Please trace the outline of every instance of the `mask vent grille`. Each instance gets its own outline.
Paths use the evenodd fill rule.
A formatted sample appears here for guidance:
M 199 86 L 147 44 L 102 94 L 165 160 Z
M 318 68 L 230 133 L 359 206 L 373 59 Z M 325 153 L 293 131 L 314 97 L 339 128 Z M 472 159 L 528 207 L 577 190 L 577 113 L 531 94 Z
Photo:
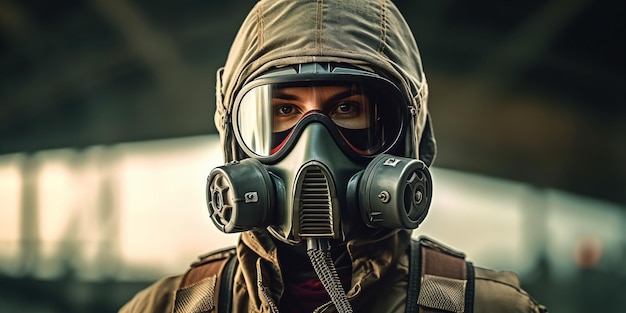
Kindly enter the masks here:
M 318 166 L 313 165 L 305 169 L 302 176 L 300 195 L 299 225 L 300 227 L 299 236 L 304 238 L 311 237 L 334 237 L 332 211 L 332 202 L 330 192 L 329 183 L 324 171 Z

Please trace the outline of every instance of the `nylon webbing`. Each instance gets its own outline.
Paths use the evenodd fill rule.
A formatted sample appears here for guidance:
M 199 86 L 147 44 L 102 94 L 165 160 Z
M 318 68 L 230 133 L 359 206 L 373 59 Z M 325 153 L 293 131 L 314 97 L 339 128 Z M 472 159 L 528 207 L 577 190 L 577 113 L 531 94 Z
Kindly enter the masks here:
M 218 293 L 218 313 L 230 313 L 232 310 L 232 294 L 234 283 L 234 274 L 238 265 L 238 258 L 234 255 L 229 258 L 227 263 L 225 266 L 220 279 L 221 283 Z
M 419 295 L 417 301 L 419 308 L 419 313 L 454 312 L 459 313 L 466 312 L 466 307 L 470 299 L 466 299 L 467 291 L 467 274 L 468 266 L 465 261 L 464 254 L 449 249 L 427 238 L 420 238 L 419 245 L 420 254 L 419 259 L 421 262 L 420 267 L 421 271 Z
M 418 297 L 420 290 L 420 246 L 418 241 L 411 240 L 409 256 L 409 279 L 407 291 L 406 313 L 419 313 L 419 308 L 417 302 Z

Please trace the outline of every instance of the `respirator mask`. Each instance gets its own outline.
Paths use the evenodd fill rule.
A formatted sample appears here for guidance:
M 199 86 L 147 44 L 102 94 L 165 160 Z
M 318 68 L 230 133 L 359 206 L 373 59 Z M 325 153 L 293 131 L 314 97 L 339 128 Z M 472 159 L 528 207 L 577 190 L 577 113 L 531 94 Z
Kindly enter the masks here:
M 415 229 L 427 215 L 432 195 L 431 177 L 427 167 L 422 161 L 404 157 L 410 121 L 407 99 L 392 82 L 376 74 L 348 66 L 310 63 L 273 70 L 245 84 L 234 101 L 230 121 L 240 152 L 239 160 L 213 169 L 207 179 L 207 201 L 210 215 L 215 225 L 226 234 L 256 229 L 266 229 L 275 238 L 292 246 L 306 241 L 307 253 L 317 274 L 339 312 L 348 313 L 352 310 L 331 258 L 330 245 L 332 240 L 344 242 L 359 236 L 365 236 L 384 229 Z
M 348 66 L 333 64 L 308 63 L 271 70 L 244 85 L 235 100 L 230 121 L 243 158 L 213 169 L 207 179 L 207 202 L 210 215 L 217 228 L 226 233 L 232 233 L 265 228 L 276 238 L 289 244 L 297 244 L 304 241 L 314 244 L 320 240 L 335 240 L 346 241 L 363 232 L 378 229 L 416 229 L 426 216 L 431 202 L 432 190 L 431 177 L 427 167 L 422 161 L 404 157 L 407 132 L 410 128 L 409 107 L 406 97 L 391 81 L 371 72 Z

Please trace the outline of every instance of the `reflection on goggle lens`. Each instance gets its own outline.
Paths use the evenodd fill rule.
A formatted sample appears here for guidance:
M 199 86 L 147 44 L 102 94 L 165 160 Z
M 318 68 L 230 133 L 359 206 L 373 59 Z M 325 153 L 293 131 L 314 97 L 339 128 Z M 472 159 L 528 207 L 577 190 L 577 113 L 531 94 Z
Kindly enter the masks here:
M 369 88 L 360 84 L 330 84 L 314 83 L 294 85 L 283 83 L 257 86 L 248 91 L 240 101 L 236 121 L 238 134 L 243 143 L 250 151 L 258 156 L 270 156 L 280 151 L 298 124 L 311 114 L 321 114 L 333 122 L 340 137 L 353 151 L 361 155 L 373 155 L 379 153 L 393 143 L 401 130 L 402 124 L 401 106 L 403 104 L 396 92 L 385 92 L 379 88 Z

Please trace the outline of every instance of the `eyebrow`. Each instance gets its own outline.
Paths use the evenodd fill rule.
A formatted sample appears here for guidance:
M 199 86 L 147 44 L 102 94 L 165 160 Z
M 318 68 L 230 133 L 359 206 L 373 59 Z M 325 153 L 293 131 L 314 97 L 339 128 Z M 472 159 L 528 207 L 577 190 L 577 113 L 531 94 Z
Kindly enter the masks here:
M 281 91 L 273 92 L 272 98 L 275 98 L 283 100 L 298 100 L 299 98 L 297 95 L 288 93 L 285 93 Z
M 364 95 L 364 94 L 360 88 L 356 90 L 351 89 L 350 87 L 348 90 L 340 92 L 334 95 L 328 99 L 328 102 L 331 102 L 339 100 L 346 98 L 350 96 L 357 96 Z
M 336 101 L 352 96 L 361 96 L 365 94 L 361 88 L 354 88 L 348 87 L 346 90 L 338 92 L 330 97 L 326 102 L 332 102 Z M 272 98 L 274 99 L 287 100 L 291 101 L 295 100 L 299 100 L 301 98 L 296 94 L 286 93 L 282 90 L 278 90 L 273 93 Z

